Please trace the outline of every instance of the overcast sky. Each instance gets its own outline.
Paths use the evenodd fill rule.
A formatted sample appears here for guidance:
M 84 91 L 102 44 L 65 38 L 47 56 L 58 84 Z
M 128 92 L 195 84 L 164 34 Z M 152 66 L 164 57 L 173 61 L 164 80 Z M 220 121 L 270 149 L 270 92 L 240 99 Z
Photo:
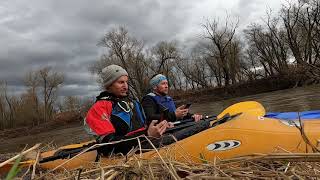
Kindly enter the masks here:
M 0 7 L 0 79 L 8 82 L 10 92 L 20 93 L 24 90 L 23 78 L 28 71 L 34 70 L 48 65 L 53 66 L 56 70 L 65 74 L 64 84 L 59 93 L 62 96 L 70 95 L 85 96 L 93 96 L 98 93 L 99 89 L 94 77 L 89 72 L 87 67 L 100 57 L 103 50 L 96 46 L 98 40 L 109 30 L 120 25 L 125 26 L 132 35 L 139 39 L 144 40 L 147 44 L 151 45 L 161 40 L 177 40 L 186 44 L 198 37 L 201 32 L 200 24 L 206 19 L 217 18 L 223 19 L 227 12 L 231 17 L 239 17 L 240 29 L 245 27 L 250 23 L 259 21 L 266 14 L 266 10 L 270 8 L 277 13 L 284 1 L 274 0 L 158 0 L 60 0 L 0 0 Z

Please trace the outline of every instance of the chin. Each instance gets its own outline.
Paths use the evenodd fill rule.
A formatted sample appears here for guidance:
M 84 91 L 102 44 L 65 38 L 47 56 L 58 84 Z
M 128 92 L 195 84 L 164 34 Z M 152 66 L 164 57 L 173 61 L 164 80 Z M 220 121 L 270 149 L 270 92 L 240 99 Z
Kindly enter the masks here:
M 123 97 L 127 96 L 127 93 L 122 93 L 119 95 Z

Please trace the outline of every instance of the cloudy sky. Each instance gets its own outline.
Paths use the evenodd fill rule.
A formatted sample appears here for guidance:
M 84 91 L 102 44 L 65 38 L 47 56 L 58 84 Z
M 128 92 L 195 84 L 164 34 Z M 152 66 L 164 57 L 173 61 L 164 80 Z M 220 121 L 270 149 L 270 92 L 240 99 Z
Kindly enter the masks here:
M 285 1 L 275 0 L 157 0 L 33 0 L 0 0 L 0 7 L 0 80 L 7 81 L 10 92 L 21 93 L 24 89 L 23 78 L 27 72 L 42 67 L 50 65 L 57 71 L 65 74 L 64 84 L 60 92 L 61 96 L 71 95 L 84 96 L 92 96 L 98 93 L 99 88 L 95 81 L 95 77 L 89 73 L 88 66 L 101 57 L 103 50 L 96 46 L 98 40 L 109 30 L 120 25 L 126 27 L 132 35 L 145 41 L 147 45 L 151 45 L 161 40 L 176 40 L 187 43 L 198 37 L 201 32 L 200 24 L 206 19 L 215 18 L 223 19 L 227 13 L 233 17 L 239 17 L 240 29 L 245 27 L 250 23 L 259 21 L 266 14 L 266 10 L 270 8 L 276 13 Z

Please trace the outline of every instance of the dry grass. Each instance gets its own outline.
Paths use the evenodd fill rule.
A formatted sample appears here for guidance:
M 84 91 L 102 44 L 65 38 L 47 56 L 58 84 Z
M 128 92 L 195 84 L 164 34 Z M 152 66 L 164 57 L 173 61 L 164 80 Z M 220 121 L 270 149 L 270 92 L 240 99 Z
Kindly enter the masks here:
M 190 163 L 176 161 L 160 155 L 156 158 L 148 160 L 141 159 L 139 153 L 131 153 L 132 155 L 128 161 L 119 161 L 120 163 L 113 165 L 107 165 L 97 164 L 91 168 L 85 169 L 81 168 L 70 171 L 60 171 L 44 170 L 34 166 L 34 170 L 29 170 L 23 173 L 21 173 L 17 179 L 25 179 L 26 177 L 34 179 L 104 179 L 108 180 L 115 179 L 201 179 L 316 179 L 320 178 L 320 153 L 284 153 L 262 154 L 254 154 L 242 157 L 222 160 L 216 159 L 212 162 L 204 163 Z
M 101 166 L 97 165 L 90 169 L 77 169 L 72 171 L 58 172 L 53 172 L 47 173 L 43 176 L 45 172 L 39 170 L 35 176 L 35 179 L 41 178 L 42 179 L 182 179 L 180 178 L 189 179 L 268 179 L 272 178 L 277 179 L 315 179 L 320 178 L 320 154 L 316 153 L 306 154 L 283 154 L 257 155 L 220 161 L 215 163 L 204 164 L 186 163 L 175 161 L 171 161 L 164 157 L 148 160 L 139 159 L 138 154 L 136 157 L 125 163 L 119 164 L 112 166 Z

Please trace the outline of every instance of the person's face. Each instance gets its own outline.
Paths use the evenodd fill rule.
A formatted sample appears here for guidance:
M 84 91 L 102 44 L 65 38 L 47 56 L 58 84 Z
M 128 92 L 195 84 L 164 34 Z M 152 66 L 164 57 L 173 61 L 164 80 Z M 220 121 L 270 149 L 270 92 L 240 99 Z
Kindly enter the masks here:
M 163 80 L 155 87 L 155 91 L 161 94 L 168 94 L 169 87 L 168 86 L 168 82 L 167 80 Z
M 123 97 L 127 96 L 128 88 L 128 76 L 122 76 L 119 78 L 111 84 L 112 85 L 108 87 L 107 90 L 111 93 L 118 97 Z

